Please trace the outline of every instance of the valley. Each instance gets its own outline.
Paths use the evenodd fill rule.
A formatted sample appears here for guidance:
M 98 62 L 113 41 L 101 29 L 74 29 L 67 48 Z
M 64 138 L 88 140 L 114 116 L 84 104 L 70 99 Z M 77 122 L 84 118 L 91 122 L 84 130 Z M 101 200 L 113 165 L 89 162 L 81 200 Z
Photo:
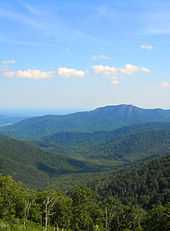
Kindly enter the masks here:
M 61 121 L 73 117 L 71 124 L 83 123 L 83 118 L 88 117 L 89 123 L 93 124 L 90 131 L 71 131 L 67 130 L 58 132 L 58 122 L 54 121 L 55 116 L 42 117 L 35 117 L 18 122 L 13 125 L 1 128 L 0 151 L 1 164 L 0 165 L 1 174 L 8 174 L 32 187 L 47 187 L 51 184 L 61 185 L 65 189 L 67 184 L 67 179 L 71 179 L 77 183 L 80 177 L 79 184 L 84 181 L 88 183 L 89 175 L 96 180 L 97 176 L 103 177 L 107 172 L 116 171 L 124 166 L 128 166 L 138 161 L 144 160 L 148 158 L 152 158 L 164 156 L 170 154 L 170 122 L 167 123 L 169 110 L 148 109 L 145 111 L 134 106 L 124 105 L 117 106 L 111 106 L 97 109 L 91 112 L 84 112 L 67 115 L 59 116 Z M 108 124 L 111 122 L 119 125 L 120 117 L 124 124 L 133 119 L 137 112 L 137 118 L 141 118 L 145 113 L 145 121 L 150 121 L 144 123 L 140 121 L 137 123 L 108 131 Z M 93 121 L 94 113 L 96 118 L 96 111 L 100 118 L 102 118 L 106 127 L 99 131 L 92 131 L 94 126 Z M 39 133 L 39 129 L 46 129 L 46 131 L 35 137 L 35 134 Z M 49 129 L 47 125 L 52 124 L 55 131 Z M 162 122 L 159 121 L 155 122 L 155 118 L 160 118 L 160 113 Z M 150 117 L 158 111 L 158 115 L 154 115 L 153 122 Z M 36 126 L 31 126 L 35 121 L 39 121 Z M 65 130 L 65 129 L 61 122 L 60 129 Z M 30 130 L 30 136 L 24 135 Z M 22 125 L 24 133 L 17 134 L 22 131 Z M 46 135 L 47 129 L 50 134 Z M 46 118 L 46 122 L 44 124 L 44 118 Z
M 83 230 L 97 231 L 97 226 L 100 231 L 112 231 L 112 226 L 121 231 L 126 227 L 134 231 L 140 230 L 145 231 L 151 230 L 153 220 L 157 226 L 162 225 L 166 231 L 168 226 L 170 175 L 170 132 L 169 111 L 153 109 L 154 117 L 150 109 L 146 113 L 141 109 L 127 105 L 121 105 L 97 109 L 91 112 L 83 112 L 69 115 L 34 117 L 0 128 L 0 201 L 2 201 L 2 208 L 0 205 L 0 226 L 8 227 L 17 231 L 21 229 L 41 231 L 48 223 L 48 231 L 55 227 L 64 231 Z M 102 130 L 100 126 L 100 121 L 96 121 L 96 110 L 98 118 L 102 118 Z M 24 216 L 25 206 L 29 206 L 28 214 Z M 9 221 L 10 216 L 14 216 L 14 222 Z M 52 215 L 47 215 L 46 208 L 50 211 Z M 156 220 L 155 216 L 159 216 L 160 222 Z M 50 216 L 47 224 L 46 216 Z M 87 120 L 90 127 L 86 126 Z M 139 219 L 136 220 L 136 213 Z M 144 119 L 139 119 L 145 115 Z M 69 120 L 69 125 L 65 122 Z M 5 204 L 10 200 L 10 204 Z M 133 225 L 136 229 L 131 229 Z M 154 227 L 153 231 L 158 231 Z

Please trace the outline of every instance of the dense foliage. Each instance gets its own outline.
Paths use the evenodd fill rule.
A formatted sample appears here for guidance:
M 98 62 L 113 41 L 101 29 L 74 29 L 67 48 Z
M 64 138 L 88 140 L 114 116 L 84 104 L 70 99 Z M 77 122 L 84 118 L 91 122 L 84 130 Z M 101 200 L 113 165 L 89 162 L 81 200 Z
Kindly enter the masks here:
M 20 180 L 30 186 L 42 187 L 47 185 L 52 179 L 63 174 L 77 173 L 86 172 L 92 172 L 100 170 L 97 165 L 88 163 L 70 158 L 62 156 L 60 152 L 54 154 L 50 154 L 43 151 L 34 145 L 27 142 L 19 141 L 8 137 L 0 136 L 0 173 L 6 175 L 12 175 L 15 179 Z
M 54 152 L 59 149 L 63 150 L 64 154 L 68 156 L 77 157 L 88 160 L 92 162 L 96 161 L 96 160 L 104 162 L 104 159 L 108 161 L 108 166 L 113 161 L 117 161 L 117 163 L 125 163 L 130 162 L 134 160 L 138 160 L 154 155 L 164 155 L 170 153 L 170 123 L 146 123 L 148 124 L 138 125 L 123 128 L 110 132 L 81 133 L 58 133 L 42 138 L 38 143 L 42 148 L 51 152 Z
M 120 106 L 100 108 L 90 112 L 85 112 L 62 116 L 45 116 L 22 121 L 14 125 L 0 129 L 8 135 L 29 139 L 29 141 L 21 141 L 1 135 L 0 136 L 0 231 L 96 231 L 170 231 L 170 155 L 170 110 L 146 110 L 128 105 L 120 105 Z M 128 127 L 125 125 L 134 125 Z M 25 183 L 26 187 L 20 181 Z
M 83 133 L 58 133 L 44 138 L 34 144 L 30 142 L 21 141 L 3 136 L 0 136 L 0 172 L 5 175 L 7 174 L 13 176 L 15 179 L 20 180 L 30 186 L 43 187 L 53 183 L 57 185 L 67 184 L 68 180 L 70 180 L 76 184 L 78 182 L 76 178 L 80 178 L 80 181 L 84 182 L 92 179 L 96 173 L 104 173 L 111 170 L 116 171 L 121 165 L 128 165 L 137 160 L 141 160 L 149 157 L 163 155 L 170 153 L 170 123 L 148 123 L 150 124 L 138 125 L 119 129 L 115 131 L 109 132 Z
M 161 204 L 159 203 L 166 204 L 170 199 L 170 156 L 159 158 L 152 160 L 147 160 L 134 166 L 128 167 L 111 175 L 103 184 L 103 185 L 99 187 L 99 191 L 102 197 L 106 197 L 113 196 L 118 198 L 124 203 L 129 203 L 129 201 L 132 203 L 136 203 L 145 208 L 151 207 L 155 204 Z
M 49 231 L 53 230 L 76 231 L 149 231 L 168 231 L 170 227 L 170 208 L 168 194 L 169 196 L 170 156 L 146 162 L 143 166 L 137 166 L 133 176 L 129 169 L 114 175 L 112 181 L 104 183 L 105 187 L 100 188 L 99 195 L 93 190 L 86 187 L 76 187 L 66 193 L 58 192 L 54 190 L 42 191 L 35 191 L 29 190 L 20 183 L 15 182 L 11 177 L 1 176 L 0 179 L 0 230 L 9 231 L 15 231 L 24 230 L 31 231 L 33 230 L 38 231 L 42 230 Z

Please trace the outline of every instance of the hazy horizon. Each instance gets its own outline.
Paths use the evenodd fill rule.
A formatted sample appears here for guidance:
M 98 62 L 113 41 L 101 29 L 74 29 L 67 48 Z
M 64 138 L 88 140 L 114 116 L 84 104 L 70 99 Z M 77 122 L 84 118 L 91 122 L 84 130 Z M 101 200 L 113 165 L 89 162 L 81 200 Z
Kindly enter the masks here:
M 126 104 L 111 104 L 109 105 L 100 105 L 89 108 L 86 107 L 82 108 L 43 108 L 13 108 L 1 109 L 0 107 L 0 115 L 5 116 L 9 116 L 26 117 L 30 117 L 48 115 L 65 115 L 78 112 L 89 111 L 96 110 L 94 109 L 110 106 L 129 105 L 135 106 L 139 108 L 146 109 L 157 109 L 170 110 L 170 106 L 169 108 L 164 107 L 143 107 L 138 105 Z

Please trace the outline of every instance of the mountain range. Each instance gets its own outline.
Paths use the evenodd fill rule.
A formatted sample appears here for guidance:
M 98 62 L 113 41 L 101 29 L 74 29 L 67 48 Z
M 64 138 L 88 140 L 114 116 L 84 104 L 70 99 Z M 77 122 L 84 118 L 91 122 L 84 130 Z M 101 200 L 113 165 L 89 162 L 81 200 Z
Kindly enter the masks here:
M 81 112 L 65 115 L 48 115 L 39 117 L 35 117 L 23 120 L 13 125 L 1 128 L 0 131 L 2 133 L 19 138 L 26 139 L 38 139 L 44 136 L 50 135 L 59 132 L 87 132 L 108 131 L 112 131 L 121 127 L 128 126 L 150 122 L 170 122 L 170 110 L 156 109 L 144 109 L 131 105 L 117 105 L 115 106 L 108 106 L 96 109 L 92 111 Z
M 159 154 L 166 154 L 170 152 L 170 123 L 158 123 L 149 123 L 131 126 L 118 129 L 111 132 L 77 133 L 70 132 L 60 133 L 56 133 L 52 135 L 41 138 L 41 140 L 36 143 L 43 149 L 55 153 L 55 149 L 60 149 L 65 155 L 70 156 L 86 158 L 95 159 L 95 158 L 100 159 L 112 160 L 129 161 L 134 158 L 138 158 L 141 159 L 143 155 L 149 156 Z
M 153 158 L 170 154 L 170 123 L 149 123 L 151 124 L 137 125 L 123 128 L 110 132 L 82 133 L 58 133 L 51 136 L 44 137 L 39 141 L 34 142 L 17 140 L 16 139 L 3 136 L 0 136 L 0 172 L 4 175 L 10 175 L 17 179 L 22 181 L 30 186 L 42 187 L 47 186 L 50 182 L 54 182 L 60 178 L 61 181 L 63 179 L 59 176 L 68 176 L 73 174 L 77 178 L 79 174 L 84 173 L 84 177 L 88 180 L 86 175 L 93 177 L 94 173 L 98 174 L 103 172 L 116 170 L 123 166 L 131 165 L 134 162 L 143 160 L 147 158 Z
M 24 119 L 24 117 L 20 116 L 14 116 L 2 114 L 0 114 L 0 127 L 5 126 L 11 125 L 16 123 Z
M 156 109 L 143 109 L 129 105 L 119 105 L 117 106 L 110 106 L 97 109 L 93 111 L 76 113 L 61 116 L 53 115 L 29 118 L 16 123 L 12 125 L 0 128 L 0 173 L 3 175 L 10 175 L 17 179 L 22 181 L 30 186 L 43 187 L 62 178 L 62 176 L 66 177 L 74 174 L 77 178 L 81 173 L 81 179 L 92 178 L 95 174 L 104 173 L 118 169 L 124 166 L 128 166 L 136 162 L 157 157 L 162 157 L 170 154 L 170 110 Z M 82 176 L 84 173 L 84 178 Z

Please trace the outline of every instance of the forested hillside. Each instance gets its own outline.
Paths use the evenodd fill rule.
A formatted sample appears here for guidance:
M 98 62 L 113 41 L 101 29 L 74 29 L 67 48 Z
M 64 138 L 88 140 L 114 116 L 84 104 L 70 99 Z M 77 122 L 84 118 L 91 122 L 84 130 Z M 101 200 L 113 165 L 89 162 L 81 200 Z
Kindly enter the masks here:
M 48 116 L 46 121 L 41 117 L 29 120 L 34 122 L 30 125 L 27 120 L 3 129 L 7 134 L 21 139 L 13 138 L 1 135 L 0 139 L 0 231 L 18 231 L 22 230 L 33 231 L 115 231 L 169 231 L 170 225 L 169 221 L 170 209 L 169 205 L 170 197 L 170 127 L 168 111 L 154 110 L 155 116 L 152 110 L 146 111 L 135 107 L 122 105 L 118 107 L 108 107 L 89 112 L 89 121 L 93 122 L 92 130 L 87 126 L 87 131 L 81 127 L 82 117 L 81 113 L 69 115 L 77 118 L 72 120 L 72 128 L 69 132 L 69 125 L 67 118 L 64 123 L 68 130 L 63 132 L 63 122 L 59 121 L 61 131 L 56 133 L 56 117 L 54 116 L 54 124 Z M 107 118 L 104 130 L 100 128 L 96 115 L 99 111 L 103 118 Z M 117 117 L 117 122 L 121 117 L 124 123 L 113 122 L 121 128 L 116 129 L 111 122 Z M 81 130 L 75 130 L 75 121 L 79 121 L 77 125 Z M 134 124 L 130 122 L 133 114 L 136 119 Z M 152 122 L 142 123 L 147 119 L 152 117 Z M 107 122 L 111 123 L 112 130 L 108 129 Z M 143 119 L 140 119 L 140 114 L 144 112 L 148 115 L 143 114 Z M 96 126 L 91 118 L 97 121 Z M 17 181 L 23 182 L 25 186 Z M 111 116 L 114 110 L 114 117 Z M 42 119 L 42 124 L 38 122 Z M 80 116 L 78 120 L 76 115 Z
M 145 160 L 144 162 L 140 162 L 133 166 L 133 165 L 119 171 L 111 175 L 104 183 L 99 190 L 103 198 L 106 198 L 110 196 L 114 196 L 119 198 L 123 203 L 129 203 L 129 200 L 132 204 L 136 203 L 145 208 L 151 207 L 155 204 L 166 203 L 170 201 L 170 154 L 168 156 L 151 160 Z
M 42 138 L 37 144 L 42 148 L 51 152 L 55 152 L 55 150 L 61 149 L 65 155 L 69 156 L 73 156 L 81 159 L 100 160 L 108 160 L 113 161 L 127 162 L 144 158 L 154 155 L 164 155 L 170 153 L 170 123 L 146 123 L 148 124 L 129 126 L 131 127 L 126 127 L 110 132 L 81 133 L 57 133 L 53 135 Z
M 142 166 L 137 166 L 131 169 L 127 169 L 113 175 L 110 181 L 106 180 L 104 187 L 100 188 L 99 195 L 92 189 L 84 187 L 77 187 L 65 193 L 54 191 L 45 191 L 41 192 L 31 191 L 25 188 L 22 184 L 15 182 L 11 177 L 0 176 L 0 226 L 1 230 L 8 231 L 12 230 L 17 231 L 21 230 L 36 231 L 48 230 L 49 231 L 55 230 L 62 231 L 112 231 L 116 230 L 121 231 L 169 231 L 170 225 L 169 214 L 170 216 L 169 195 L 169 190 L 170 160 L 169 156 L 163 158 L 145 162 Z
M 59 151 L 54 154 L 48 153 L 43 151 L 34 145 L 27 142 L 19 141 L 8 137 L 0 136 L 0 174 L 13 176 L 16 179 L 18 179 L 30 186 L 42 187 L 47 185 L 51 179 L 57 176 L 64 174 L 74 173 L 89 172 L 100 171 L 100 166 L 77 160 L 70 158 L 64 157 L 60 151 Z M 103 170 L 105 167 L 103 164 Z
M 108 106 L 91 111 L 75 113 L 67 115 L 50 115 L 39 117 L 32 118 L 24 120 L 12 126 L 1 129 L 1 132 L 10 135 L 20 138 L 27 139 L 36 139 L 40 137 L 46 136 L 58 132 L 87 132 L 106 131 L 110 131 L 126 126 L 150 122 L 170 122 L 170 110 L 154 109 L 144 109 L 140 108 L 130 105 L 118 105 L 114 106 Z
M 102 172 L 105 174 L 106 171 L 117 170 L 118 166 L 127 165 L 138 160 L 156 156 L 162 156 L 170 153 L 170 123 L 150 123 L 148 124 L 131 126 L 119 129 L 112 132 L 79 133 L 58 133 L 41 139 L 33 144 L 27 141 L 21 141 L 0 135 L 0 170 L 1 174 L 10 175 L 22 181 L 28 185 L 41 187 L 53 182 L 57 185 L 67 184 L 69 179 L 76 183 L 79 176 L 74 174 L 88 173 L 81 175 L 80 182 L 87 181 L 90 179 L 89 173 L 94 173 L 90 176 L 94 177 L 95 173 Z M 73 174 L 72 176 L 68 176 L 68 174 Z

